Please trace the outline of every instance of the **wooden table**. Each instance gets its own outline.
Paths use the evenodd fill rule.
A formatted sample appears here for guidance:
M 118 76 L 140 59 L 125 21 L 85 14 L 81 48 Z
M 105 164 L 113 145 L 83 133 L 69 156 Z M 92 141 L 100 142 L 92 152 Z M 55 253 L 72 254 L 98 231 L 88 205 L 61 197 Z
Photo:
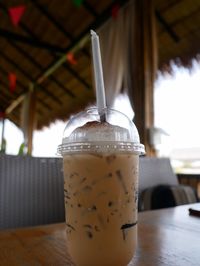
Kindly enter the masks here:
M 188 215 L 188 208 L 192 206 L 200 206 L 200 204 L 194 204 L 192 205 L 186 205 L 173 208 L 144 212 L 139 214 L 139 219 L 138 246 L 136 254 L 129 266 L 196 266 L 200 265 L 200 218 Z M 56 224 L 52 225 L 42 226 L 23 229 L 0 231 L 0 266 L 60 266 L 73 265 L 67 253 L 67 248 L 65 238 L 65 224 Z

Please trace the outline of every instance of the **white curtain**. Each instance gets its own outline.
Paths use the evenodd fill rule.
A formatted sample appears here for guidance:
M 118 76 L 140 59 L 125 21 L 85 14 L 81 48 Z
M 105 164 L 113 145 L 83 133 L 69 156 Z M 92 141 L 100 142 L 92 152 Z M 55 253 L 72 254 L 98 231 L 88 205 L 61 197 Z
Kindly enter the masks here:
M 112 107 L 113 104 L 116 97 L 124 88 L 124 86 L 127 86 L 130 73 L 128 69 L 129 52 L 130 40 L 133 36 L 131 35 L 133 31 L 133 17 L 134 1 L 130 1 L 127 5 L 120 10 L 116 18 L 112 18 L 106 23 L 101 28 L 98 33 L 100 38 L 100 43 L 102 59 L 105 88 L 107 104 L 108 107 Z
M 130 0 L 119 12 L 117 18 L 111 18 L 108 22 L 103 25 L 99 31 L 103 68 L 106 93 L 108 106 L 112 105 L 115 98 L 119 93 L 120 91 L 125 89 L 128 93 L 130 99 L 133 107 L 133 93 L 134 87 L 138 82 L 142 82 L 139 76 L 144 69 L 144 64 L 148 70 L 145 74 L 147 80 L 151 80 L 152 84 L 154 82 L 157 69 L 157 50 L 154 14 L 152 0 L 144 0 L 140 2 L 140 8 L 137 0 Z M 143 58 L 141 58 L 141 53 L 143 54 Z M 138 14 L 138 12 L 142 12 L 142 14 Z
M 117 96 L 122 90 L 127 92 L 130 102 L 135 114 L 134 121 L 138 129 L 142 143 L 146 145 L 146 150 L 148 155 L 154 154 L 154 151 L 149 142 L 149 131 L 154 125 L 154 104 L 153 100 L 154 90 L 154 83 L 157 66 L 157 40 L 155 18 L 154 0 L 131 0 L 126 6 L 121 9 L 116 19 L 112 18 L 99 30 L 105 85 L 107 105 L 112 107 L 113 103 Z

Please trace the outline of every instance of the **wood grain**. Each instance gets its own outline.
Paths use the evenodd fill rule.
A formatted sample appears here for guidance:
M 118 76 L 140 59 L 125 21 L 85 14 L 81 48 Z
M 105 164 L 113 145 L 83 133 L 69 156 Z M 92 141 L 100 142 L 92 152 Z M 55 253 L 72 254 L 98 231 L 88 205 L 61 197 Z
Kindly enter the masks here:
M 166 266 L 196 266 L 200 265 L 200 218 L 189 215 L 188 209 L 191 207 L 200 207 L 199 203 L 196 204 L 186 205 L 173 208 L 144 212 L 139 214 L 139 219 L 138 246 L 136 254 L 129 266 L 155 266 L 159 265 Z M 1 231 L 0 236 L 0 266 L 58 266 L 74 265 L 71 260 L 67 250 L 65 230 L 65 224 L 55 224 L 53 225 L 41 226 L 15 230 Z

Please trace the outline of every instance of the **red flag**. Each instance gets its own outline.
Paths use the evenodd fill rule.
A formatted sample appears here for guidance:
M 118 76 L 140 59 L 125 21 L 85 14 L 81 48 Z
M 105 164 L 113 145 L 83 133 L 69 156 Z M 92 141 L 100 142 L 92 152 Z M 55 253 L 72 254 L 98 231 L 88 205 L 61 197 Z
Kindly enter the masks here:
M 9 8 L 9 14 L 12 22 L 14 26 L 18 26 L 19 23 L 22 16 L 24 12 L 26 7 L 23 5 L 18 6 Z
M 111 12 L 112 17 L 115 19 L 117 19 L 119 12 L 120 7 L 118 3 L 114 4 L 116 5 L 113 5 Z
M 16 84 L 17 78 L 15 73 L 9 73 L 9 88 L 11 92 L 14 92 L 16 88 Z
M 77 60 L 74 58 L 74 54 L 69 52 L 66 56 L 66 57 L 70 64 L 75 65 L 77 64 Z

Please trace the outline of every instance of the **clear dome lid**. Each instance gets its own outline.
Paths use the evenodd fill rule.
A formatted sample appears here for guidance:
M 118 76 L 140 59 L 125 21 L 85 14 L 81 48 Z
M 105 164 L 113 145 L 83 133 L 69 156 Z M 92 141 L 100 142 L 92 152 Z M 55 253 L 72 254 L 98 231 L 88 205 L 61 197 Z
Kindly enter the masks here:
M 62 143 L 58 149 L 59 154 L 63 155 L 67 153 L 82 152 L 113 152 L 117 150 L 122 152 L 125 151 L 134 152 L 140 155 L 145 153 L 144 146 L 140 142 L 138 131 L 135 125 L 127 116 L 120 112 L 113 109 L 106 108 L 105 111 L 106 122 L 101 122 L 100 119 L 97 108 L 91 108 L 87 110 L 79 113 L 71 118 L 67 124 L 64 131 Z

